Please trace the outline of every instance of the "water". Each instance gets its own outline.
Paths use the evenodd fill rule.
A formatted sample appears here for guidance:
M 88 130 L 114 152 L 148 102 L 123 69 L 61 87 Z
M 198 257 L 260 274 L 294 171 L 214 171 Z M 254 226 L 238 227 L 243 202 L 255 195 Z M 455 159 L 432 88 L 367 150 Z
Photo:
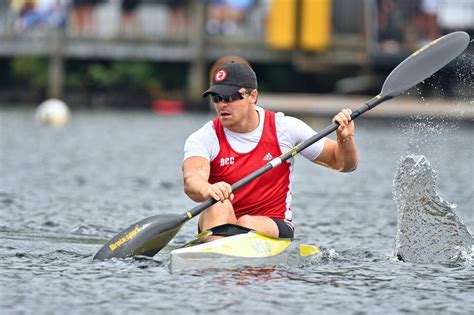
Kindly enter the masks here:
M 1 110 L 0 217 L 0 313 L 66 314 L 113 313 L 205 314 L 280 313 L 331 314 L 468 313 L 473 311 L 474 269 L 471 262 L 459 264 L 425 264 L 403 263 L 394 258 L 393 250 L 397 221 L 397 213 L 392 194 L 392 183 L 399 158 L 408 152 L 425 155 L 438 172 L 438 189 L 445 199 L 458 205 L 456 212 L 470 230 L 474 230 L 473 203 L 473 125 L 441 122 L 436 126 L 445 130 L 432 136 L 423 134 L 419 121 L 372 121 L 358 119 L 356 137 L 361 158 L 358 171 L 342 174 L 312 164 L 299 157 L 296 164 L 294 210 L 297 237 L 308 243 L 322 246 L 325 252 L 318 260 L 301 266 L 270 269 L 222 271 L 202 271 L 185 274 L 169 274 L 165 260 L 169 247 L 152 260 L 92 261 L 92 257 L 105 241 L 132 222 L 160 213 L 182 213 L 196 205 L 183 194 L 181 174 L 182 147 L 187 136 L 211 117 L 207 115 L 188 115 L 161 118 L 146 112 L 73 112 L 72 122 L 63 129 L 41 128 L 33 122 L 34 110 Z M 186 224 L 169 246 L 177 247 L 196 233 L 196 219 Z M 325 127 L 330 120 L 307 118 L 307 122 L 317 129 Z M 424 137 L 418 143 L 415 137 Z

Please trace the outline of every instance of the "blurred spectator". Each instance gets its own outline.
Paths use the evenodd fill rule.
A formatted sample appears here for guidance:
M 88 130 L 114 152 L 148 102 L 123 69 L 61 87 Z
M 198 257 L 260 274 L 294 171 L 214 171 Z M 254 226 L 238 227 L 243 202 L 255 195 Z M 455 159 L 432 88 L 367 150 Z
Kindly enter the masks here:
M 13 13 L 18 14 L 19 14 L 21 10 L 28 6 L 33 7 L 35 6 L 36 2 L 35 0 L 11 0 L 10 3 L 10 8 Z
M 142 0 L 122 0 L 121 5 L 121 19 L 120 30 L 121 34 L 130 35 L 134 35 L 139 33 L 140 28 L 137 19 L 136 14 L 136 10 L 141 1 Z
M 72 0 L 72 10 L 73 32 L 81 35 L 88 34 L 92 34 L 94 27 L 94 7 L 98 2 L 98 0 Z
M 403 37 L 403 23 L 401 13 L 396 1 L 394 0 L 377 0 L 378 16 L 378 30 L 379 48 L 382 52 L 389 53 L 398 53 L 400 50 Z
M 45 22 L 50 26 L 58 28 L 65 28 L 69 9 L 69 0 L 38 0 L 38 5 L 40 12 L 44 12 Z
M 168 0 L 167 2 L 169 7 L 170 13 L 170 20 L 168 24 L 169 29 L 168 30 L 170 34 L 175 35 L 182 33 L 187 33 L 189 29 L 189 17 L 188 19 L 189 11 L 188 13 L 189 5 L 189 0 Z
M 22 32 L 29 28 L 31 24 L 32 17 L 34 16 L 34 12 L 36 5 L 36 0 L 12 0 L 11 5 L 11 11 L 15 13 L 14 29 L 18 32 Z
M 252 7 L 254 4 L 254 0 L 210 0 L 208 7 L 208 19 L 206 28 L 209 34 L 223 34 L 227 35 L 236 33 L 244 17 Z
M 17 11 L 17 18 L 15 22 L 15 31 L 22 32 L 38 27 L 56 27 L 54 28 L 64 27 L 66 23 L 67 12 L 68 8 L 68 0 L 16 0 L 12 2 L 12 10 Z
M 424 45 L 441 36 L 442 34 L 441 30 L 438 23 L 438 17 L 439 0 L 419 0 L 419 7 L 417 19 L 417 23 L 419 35 L 419 41 L 418 43 L 420 47 Z

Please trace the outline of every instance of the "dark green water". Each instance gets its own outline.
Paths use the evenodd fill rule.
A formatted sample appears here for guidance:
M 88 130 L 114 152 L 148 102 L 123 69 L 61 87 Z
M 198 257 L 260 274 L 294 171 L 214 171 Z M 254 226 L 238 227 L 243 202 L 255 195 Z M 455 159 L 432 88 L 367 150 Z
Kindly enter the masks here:
M 260 270 L 206 271 L 184 274 L 169 274 L 166 261 L 167 248 L 152 260 L 92 262 L 92 257 L 102 244 L 121 229 L 138 220 L 159 213 L 182 213 L 195 205 L 182 192 L 181 166 L 182 148 L 187 136 L 212 116 L 187 114 L 182 116 L 160 117 L 148 112 L 73 112 L 72 122 L 63 129 L 43 128 L 34 123 L 32 110 L 1 110 L 0 217 L 0 313 L 6 314 L 130 314 L 134 312 L 158 314 L 240 314 L 245 313 L 318 314 L 391 314 L 404 313 L 423 314 L 470 313 L 474 308 L 474 268 L 471 261 L 455 265 L 402 263 L 393 258 L 392 251 L 396 232 L 397 214 L 392 195 L 393 177 L 400 157 L 410 153 L 426 155 L 438 172 L 438 189 L 443 198 L 458 205 L 456 211 L 470 230 L 474 230 L 473 201 L 473 124 L 424 120 L 388 121 L 357 120 L 357 138 L 361 158 L 358 171 L 348 174 L 339 174 L 297 158 L 293 204 L 297 237 L 311 244 L 320 245 L 325 249 L 322 257 L 307 265 Z M 196 233 L 195 220 L 186 224 L 170 246 L 179 246 Z M 306 119 L 316 130 L 326 126 L 330 120 Z

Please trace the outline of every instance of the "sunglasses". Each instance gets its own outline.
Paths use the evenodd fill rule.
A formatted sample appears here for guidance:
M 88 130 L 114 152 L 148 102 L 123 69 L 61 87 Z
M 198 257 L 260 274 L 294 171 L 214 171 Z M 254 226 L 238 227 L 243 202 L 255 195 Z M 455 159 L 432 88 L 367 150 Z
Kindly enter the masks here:
M 248 91 L 246 91 L 242 93 L 241 92 L 237 92 L 233 94 L 229 95 L 222 95 L 214 93 L 210 95 L 214 103 L 217 103 L 222 102 L 227 103 L 232 102 L 238 100 L 242 100 L 246 94 L 247 95 L 251 93 Z

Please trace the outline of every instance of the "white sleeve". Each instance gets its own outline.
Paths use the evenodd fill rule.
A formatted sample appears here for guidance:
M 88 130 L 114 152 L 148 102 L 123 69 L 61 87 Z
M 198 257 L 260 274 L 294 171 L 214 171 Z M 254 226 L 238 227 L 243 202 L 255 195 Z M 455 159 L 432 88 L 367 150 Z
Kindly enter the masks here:
M 316 134 L 314 130 L 304 122 L 301 120 L 290 116 L 286 116 L 282 113 L 277 113 L 276 120 L 277 134 L 283 153 L 287 152 L 295 146 Z M 305 149 L 299 153 L 307 159 L 313 161 L 318 157 L 323 150 L 326 138 L 322 138 L 322 139 Z
M 205 157 L 208 161 L 212 161 L 219 153 L 219 145 L 212 121 L 210 121 L 198 130 L 190 135 L 187 139 L 184 146 L 184 156 L 183 161 L 190 157 L 195 156 Z

